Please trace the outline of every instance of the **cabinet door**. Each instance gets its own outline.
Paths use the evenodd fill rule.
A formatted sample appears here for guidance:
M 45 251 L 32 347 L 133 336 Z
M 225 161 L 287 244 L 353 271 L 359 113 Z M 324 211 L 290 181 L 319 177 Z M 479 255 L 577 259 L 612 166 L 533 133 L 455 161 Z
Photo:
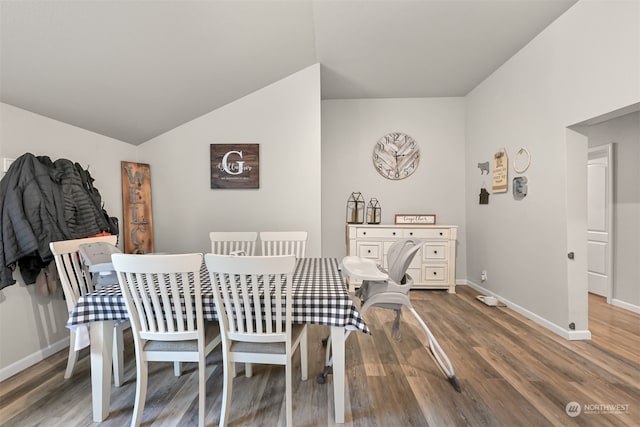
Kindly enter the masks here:
M 411 277 L 414 283 L 415 284 L 413 285 L 422 283 L 421 278 L 421 268 L 419 264 L 416 268 L 411 268 L 413 267 L 408 268 L 406 273 Z

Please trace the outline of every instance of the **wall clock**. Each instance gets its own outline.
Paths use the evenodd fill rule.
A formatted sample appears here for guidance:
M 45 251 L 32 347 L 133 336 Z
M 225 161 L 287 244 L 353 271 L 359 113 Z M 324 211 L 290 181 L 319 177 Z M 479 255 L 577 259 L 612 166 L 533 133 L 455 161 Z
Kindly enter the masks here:
M 376 169 L 383 177 L 394 180 L 398 180 L 406 178 L 412 174 L 417 168 L 419 163 L 420 157 L 419 147 L 413 138 L 403 133 L 396 132 L 385 135 L 376 142 L 373 152 L 373 162 Z

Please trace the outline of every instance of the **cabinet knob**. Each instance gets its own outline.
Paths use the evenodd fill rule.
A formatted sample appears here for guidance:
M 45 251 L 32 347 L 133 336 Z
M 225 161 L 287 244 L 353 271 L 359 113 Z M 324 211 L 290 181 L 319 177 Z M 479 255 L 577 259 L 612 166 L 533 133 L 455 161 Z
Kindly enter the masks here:
M 396 234 L 395 230 L 394 232 L 391 233 L 395 236 Z
M 440 232 L 439 235 L 442 236 L 443 234 L 443 232 Z
M 434 270 L 433 275 L 437 275 L 437 271 L 436 273 Z
M 368 234 L 365 232 L 367 231 L 363 232 L 363 236 L 364 235 Z
M 371 253 L 371 250 L 366 251 L 369 253 Z
M 436 250 L 435 249 L 433 253 L 436 254 L 439 252 Z
M 409 235 L 412 236 L 413 236 L 413 232 L 410 232 Z

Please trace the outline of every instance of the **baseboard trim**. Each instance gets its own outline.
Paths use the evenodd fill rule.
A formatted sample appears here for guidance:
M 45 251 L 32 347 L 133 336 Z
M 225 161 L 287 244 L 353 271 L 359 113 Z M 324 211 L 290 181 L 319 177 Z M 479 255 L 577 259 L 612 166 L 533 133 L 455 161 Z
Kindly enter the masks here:
M 639 306 L 622 301 L 618 299 L 611 299 L 611 304 L 615 306 L 635 313 L 640 314 L 640 306 Z
M 66 338 L 52 344 L 47 347 L 19 360 L 8 366 L 0 369 L 0 382 L 5 380 L 22 371 L 69 346 L 69 338 Z
M 556 324 L 500 296 L 472 281 L 466 279 L 466 284 L 470 286 L 484 295 L 489 295 L 496 298 L 505 304 L 509 308 L 521 315 L 529 319 L 565 339 L 570 340 L 591 340 L 591 334 L 589 330 L 571 330 L 563 328 Z

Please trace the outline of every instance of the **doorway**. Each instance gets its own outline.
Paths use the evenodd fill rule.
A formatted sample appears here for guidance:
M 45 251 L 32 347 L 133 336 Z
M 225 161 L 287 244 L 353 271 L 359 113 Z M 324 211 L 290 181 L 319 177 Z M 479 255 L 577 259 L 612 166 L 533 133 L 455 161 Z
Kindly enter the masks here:
M 613 209 L 613 143 L 589 148 L 587 170 L 587 210 L 588 292 L 607 298 L 608 303 L 610 302 L 612 285 Z
M 599 259 L 606 264 L 606 255 L 609 250 L 610 267 L 607 274 L 610 283 L 602 301 L 640 314 L 640 224 L 640 117 L 640 102 L 567 127 L 567 204 L 568 250 L 576 249 L 576 257 L 568 259 L 568 294 L 569 300 L 568 317 L 571 322 L 575 319 L 576 330 L 584 329 L 588 340 L 591 335 L 589 328 L 589 277 L 588 270 L 598 271 L 588 266 L 587 257 L 596 258 L 594 252 L 599 252 Z M 588 178 L 587 165 L 591 154 L 589 149 L 614 142 L 609 158 L 610 182 L 613 186 L 609 193 L 612 198 L 612 212 L 607 217 L 611 219 L 609 249 L 603 244 L 596 250 L 589 248 L 587 233 Z M 606 212 L 600 212 L 601 222 L 607 218 Z M 605 175 L 602 168 L 595 174 Z

